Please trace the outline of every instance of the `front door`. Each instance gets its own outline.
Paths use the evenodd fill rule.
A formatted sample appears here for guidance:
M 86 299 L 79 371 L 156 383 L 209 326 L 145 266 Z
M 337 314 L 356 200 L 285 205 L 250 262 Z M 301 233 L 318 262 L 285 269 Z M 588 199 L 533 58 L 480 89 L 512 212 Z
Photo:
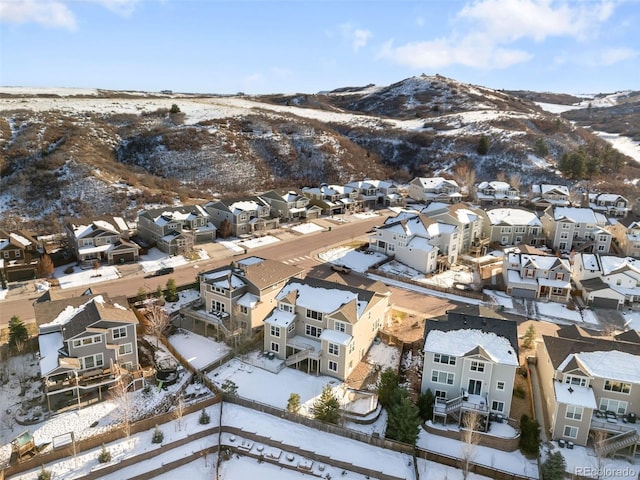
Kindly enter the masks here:
M 469 379 L 469 384 L 468 390 L 469 394 L 481 395 L 482 384 L 482 381 L 473 379 Z

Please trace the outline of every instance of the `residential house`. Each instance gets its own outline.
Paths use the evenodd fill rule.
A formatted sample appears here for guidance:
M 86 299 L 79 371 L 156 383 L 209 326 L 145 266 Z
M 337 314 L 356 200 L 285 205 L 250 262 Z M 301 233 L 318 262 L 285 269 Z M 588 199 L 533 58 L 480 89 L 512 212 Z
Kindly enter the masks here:
M 293 190 L 284 190 L 280 189 L 270 191 L 260 195 L 261 199 L 270 205 L 270 212 L 272 217 L 276 217 L 286 221 L 294 220 L 292 221 L 319 218 L 321 210 L 317 205 L 309 205 L 309 199 L 300 192 Z
M 222 223 L 226 220 L 230 223 L 232 235 L 237 237 L 243 235 L 248 235 L 273 229 L 278 228 L 280 219 L 271 217 L 271 209 L 270 205 L 259 197 L 253 196 L 242 200 L 232 201 L 212 201 L 207 203 L 205 207 L 210 216 L 211 221 L 215 225 L 217 229 L 221 228 Z
M 89 264 L 95 261 L 105 261 L 109 264 L 115 264 L 130 263 L 138 261 L 139 255 L 139 246 L 129 240 L 132 231 L 126 221 L 120 217 L 109 217 L 105 216 L 93 219 L 76 219 L 66 222 L 65 229 L 69 244 L 80 264 Z
M 388 181 L 375 180 L 367 179 L 367 180 L 351 182 L 346 184 L 345 187 L 352 188 L 358 192 L 363 203 L 364 208 L 374 208 L 381 205 L 388 206 L 397 206 L 402 205 L 404 197 L 398 193 L 398 187 L 395 183 Z
M 416 177 L 409 183 L 408 190 L 408 196 L 418 202 L 428 204 L 432 202 L 439 202 L 452 204 L 460 202 L 463 196 L 457 183 L 453 180 L 449 180 L 442 177 Z
M 137 234 L 147 242 L 156 245 L 159 250 L 169 254 L 181 254 L 192 250 L 195 243 L 210 242 L 216 239 L 216 229 L 206 209 L 198 205 L 190 205 L 186 206 L 178 206 L 142 211 L 138 213 L 137 224 Z
M 40 256 L 41 247 L 39 242 L 31 232 L 23 231 L 8 232 L 0 231 L 0 276 L 7 282 L 19 281 L 32 279 L 36 277 L 36 271 Z
M 607 223 L 605 216 L 588 208 L 566 207 L 548 207 L 542 216 L 541 220 L 546 238 L 552 248 L 561 252 L 568 252 L 572 250 L 579 252 L 597 253 L 604 254 L 609 253 L 613 234 L 603 228 Z
M 608 193 L 588 193 L 588 207 L 594 211 L 612 217 L 625 217 L 630 210 L 630 202 L 621 195 Z
M 568 187 L 563 185 L 543 184 L 533 184 L 531 187 L 530 201 L 537 210 L 544 210 L 550 206 L 557 206 L 566 207 L 570 206 L 570 193 Z
M 322 184 L 318 187 L 303 187 L 301 191 L 310 201 L 310 205 L 314 205 L 320 208 L 323 215 L 334 215 L 359 212 L 363 210 L 363 202 L 358 191 L 354 188 L 337 185 L 332 185 Z
M 437 221 L 456 226 L 460 233 L 458 250 L 460 254 L 484 255 L 487 250 L 489 242 L 489 238 L 485 230 L 488 223 L 488 219 L 484 210 L 469 203 L 458 203 L 451 205 L 438 202 L 434 202 L 421 210 L 421 213 Z
M 504 252 L 502 272 L 507 294 L 521 298 L 547 300 L 566 303 L 569 299 L 571 290 L 571 266 L 568 260 L 552 255 L 542 255 L 522 253 L 517 247 L 510 252 Z
M 89 292 L 84 296 L 35 303 L 34 307 L 39 333 L 40 368 L 49 407 L 55 410 L 71 405 L 80 404 L 96 397 L 100 400 L 104 391 L 115 384 L 123 374 L 134 376 L 139 367 L 136 330 L 138 319 L 128 305 L 126 297 L 110 299 L 106 294 L 96 295 Z
M 303 269 L 272 260 L 255 257 L 249 257 L 233 262 L 228 266 L 200 273 L 198 277 L 203 308 L 184 308 L 180 311 L 184 318 L 181 317 L 182 326 L 198 332 L 206 336 L 213 336 L 227 340 L 238 340 L 244 337 L 249 337 L 262 328 L 265 317 L 269 314 L 276 304 L 275 297 L 291 278 L 302 276 Z
M 609 255 L 585 254 L 577 253 L 573 259 L 573 279 L 577 287 L 581 291 L 584 302 L 589 305 L 604 308 L 614 308 L 619 309 L 624 306 L 633 307 L 640 306 L 640 259 L 635 259 L 631 257 L 620 257 Z
M 518 357 L 517 323 L 506 319 L 496 312 L 484 306 L 468 306 L 447 312 L 447 319 L 430 319 L 425 323 L 424 362 L 421 392 L 431 391 L 436 398 L 434 409 L 434 421 L 441 420 L 445 422 L 452 419 L 460 423 L 464 412 L 469 411 L 479 414 L 486 431 L 491 413 L 501 419 L 509 417 L 516 370 L 519 364 Z
M 476 190 L 476 199 L 479 205 L 484 207 L 491 206 L 501 206 L 505 207 L 516 206 L 520 203 L 521 198 L 519 189 L 512 187 L 509 183 L 500 181 L 493 181 L 489 182 L 485 181 L 477 185 Z
M 264 350 L 273 353 L 288 366 L 306 364 L 309 371 L 346 380 L 368 351 L 380 329 L 386 324 L 390 314 L 390 293 L 385 287 L 362 289 L 308 277 L 304 279 L 291 279 L 277 296 L 275 310 L 265 319 Z
M 640 339 L 637 331 L 629 331 L 610 337 L 572 325 L 559 329 L 554 336 L 542 335 L 542 341 L 537 343 L 537 370 L 543 398 L 546 403 L 546 412 L 551 439 L 585 445 L 591 440 L 598 457 L 614 455 L 634 459 L 640 438 L 636 416 L 640 402 Z
M 618 220 L 606 228 L 611 232 L 619 248 L 622 255 L 640 258 L 640 215 L 633 214 Z
M 516 208 L 495 208 L 486 211 L 487 220 L 485 229 L 486 233 L 491 243 L 503 246 L 510 246 L 524 244 L 535 246 L 540 246 L 546 244 L 546 239 L 543 233 L 541 221 L 535 213 L 527 210 Z
M 403 211 L 395 217 L 389 217 L 382 226 L 376 227 L 373 233 L 369 238 L 369 249 L 391 256 L 395 256 L 396 260 L 423 273 L 430 273 L 447 268 L 457 263 L 459 243 L 459 232 L 456 226 L 437 221 L 419 213 L 408 211 Z

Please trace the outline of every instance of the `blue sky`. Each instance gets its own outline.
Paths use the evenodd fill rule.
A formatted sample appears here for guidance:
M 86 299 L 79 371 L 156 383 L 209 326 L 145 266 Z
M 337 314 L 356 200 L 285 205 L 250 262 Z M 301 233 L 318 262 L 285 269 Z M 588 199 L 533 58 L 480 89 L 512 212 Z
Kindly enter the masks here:
M 310 93 L 342 87 L 370 84 L 387 85 L 414 75 L 438 73 L 457 80 L 498 89 L 520 89 L 573 93 L 601 93 L 640 88 L 640 37 L 636 29 L 640 22 L 639 1 L 563 0 L 422 0 L 315 1 L 283 0 L 0 0 L 0 86 L 69 87 L 209 93 Z

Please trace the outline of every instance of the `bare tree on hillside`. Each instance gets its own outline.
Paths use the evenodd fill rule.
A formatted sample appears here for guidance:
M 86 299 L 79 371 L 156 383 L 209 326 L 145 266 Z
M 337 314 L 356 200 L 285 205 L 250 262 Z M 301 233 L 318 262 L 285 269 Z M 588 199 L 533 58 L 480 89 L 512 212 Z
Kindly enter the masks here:
M 456 166 L 453 172 L 454 179 L 459 185 L 461 189 L 466 189 L 466 190 L 471 198 L 472 191 L 475 181 L 476 175 L 475 170 L 467 163 L 461 163 Z

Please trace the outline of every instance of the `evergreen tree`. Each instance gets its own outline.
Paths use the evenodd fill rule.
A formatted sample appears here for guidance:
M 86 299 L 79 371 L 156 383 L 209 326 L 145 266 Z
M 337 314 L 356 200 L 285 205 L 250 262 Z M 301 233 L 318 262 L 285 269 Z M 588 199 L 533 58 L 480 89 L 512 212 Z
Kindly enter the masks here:
M 287 404 L 287 411 L 294 413 L 298 413 L 300 409 L 301 405 L 300 404 L 300 395 L 296 393 L 291 393 Z
M 399 388 L 398 386 L 399 382 L 399 377 L 391 368 L 387 368 L 381 375 L 378 383 L 378 387 L 377 391 L 378 395 L 378 401 L 383 407 L 388 408 L 392 405 L 397 397 Z
M 523 338 L 523 346 L 525 349 L 529 349 L 533 346 L 533 342 L 535 339 L 536 332 L 533 324 L 531 324 L 528 328 Z
M 418 407 L 420 416 L 423 421 L 431 420 L 433 417 L 433 407 L 435 402 L 435 398 L 431 390 L 427 388 L 427 391 L 421 394 L 418 398 L 417 407 Z
M 175 281 L 173 278 L 169 278 L 166 283 L 166 288 L 165 297 L 166 301 L 170 302 L 174 302 L 178 300 L 177 286 Z
M 489 139 L 486 135 L 482 135 L 480 138 L 477 149 L 477 153 L 481 155 L 486 155 L 488 152 L 490 147 L 490 143 Z
M 337 424 L 340 418 L 340 412 L 338 400 L 334 394 L 331 385 L 326 385 L 321 394 L 314 402 L 313 407 L 313 413 L 315 418 L 325 423 Z
M 564 458 L 562 454 L 558 451 L 551 453 L 542 465 L 541 469 L 542 479 L 545 480 L 563 480 L 565 477 L 566 463 Z
M 171 108 L 170 109 L 170 113 L 172 114 L 176 114 L 182 112 L 177 104 L 172 104 Z
M 546 142 L 542 138 L 538 138 L 535 143 L 534 150 L 535 154 L 540 157 L 546 157 L 549 153 L 549 149 Z
M 24 344 L 29 338 L 28 330 L 27 329 L 23 322 L 19 317 L 14 315 L 11 318 L 9 322 L 9 347 L 16 347 L 17 345 Z
M 539 451 L 540 441 L 540 427 L 537 421 L 528 417 L 527 415 L 522 415 L 520 422 L 520 426 L 521 434 L 519 442 L 519 446 L 524 453 L 532 455 L 537 455 Z
M 401 398 L 388 408 L 388 418 L 385 437 L 409 444 L 415 445 L 418 437 L 421 421 L 418 407 L 414 405 L 405 389 L 399 389 Z

